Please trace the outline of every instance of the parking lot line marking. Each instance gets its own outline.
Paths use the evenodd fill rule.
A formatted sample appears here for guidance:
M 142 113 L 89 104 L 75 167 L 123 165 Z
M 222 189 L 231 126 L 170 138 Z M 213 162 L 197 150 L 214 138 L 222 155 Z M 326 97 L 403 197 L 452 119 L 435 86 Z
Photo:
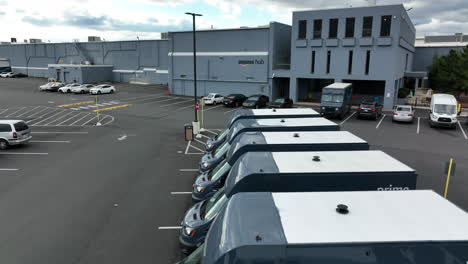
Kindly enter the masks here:
M 49 110 L 51 109 L 47 107 L 43 107 L 45 108 L 27 117 L 29 118 L 30 117 L 34 117 L 38 115 L 39 113 L 44 112 L 48 110 Z M 56 111 L 55 108 L 54 111 Z
M 212 110 L 218 108 L 223 107 L 222 103 L 221 105 L 215 106 L 208 108 L 206 108 L 203 110 L 204 112 Z
M 108 117 L 110 117 L 108 118 L 112 119 L 107 122 L 101 125 L 104 126 L 113 122 L 114 121 L 114 117 L 109 115 L 105 115 L 107 116 L 100 121 L 102 121 Z
M 201 136 L 205 138 L 209 139 L 211 138 L 203 134 L 200 134 Z
M 179 230 L 183 228 L 180 226 L 162 226 L 157 228 L 160 230 Z
M 106 111 L 117 109 L 128 107 L 132 106 L 130 105 L 132 104 L 125 104 L 123 105 L 114 106 L 110 107 L 104 108 L 93 110 L 93 112 L 97 112 Z
M 211 131 L 213 130 L 206 129 L 204 130 L 215 135 L 218 135 L 218 133 Z
M 55 122 L 64 118 L 72 114 L 74 114 L 74 112 L 68 112 L 70 113 L 65 113 L 65 114 L 55 119 L 44 125 L 44 126 L 48 126 Z
M 190 102 L 188 101 L 192 101 L 195 99 L 189 99 L 187 100 L 186 100 L 179 102 L 172 103 L 168 104 L 162 105 L 159 107 L 165 107 L 167 106 L 180 104 Z
M 10 109 L 6 109 L 1 112 L 0 113 L 0 114 L 4 114 L 3 113 L 8 111 Z
M 43 106 L 38 106 L 34 108 L 25 112 L 20 115 L 16 116 L 19 117 L 20 117 L 26 114 L 26 113 L 30 113 L 30 112 L 35 110 L 36 109 L 40 107 L 41 107 Z
M 59 126 L 68 121 L 82 114 L 83 113 L 79 113 L 71 117 L 56 125 L 57 126 Z
M 171 192 L 171 195 L 185 195 L 192 194 L 192 192 Z
M 235 108 L 234 109 L 227 111 L 226 111 L 222 114 L 227 114 L 235 111 L 239 109 Z
M 41 119 L 43 120 L 37 122 L 33 124 L 30 125 L 33 126 L 41 123 L 54 117 L 66 111 L 64 110 L 62 111 L 60 111 L 49 117 L 45 119 Z
M 203 150 L 192 145 L 190 145 L 190 147 L 195 149 L 199 151 L 204 153 L 204 151 Z
M 56 106 L 60 108 L 75 106 L 86 104 L 90 104 L 96 102 L 94 101 L 82 101 L 84 102 L 79 102 L 75 103 L 67 104 Z
M 384 119 L 385 119 L 386 115 L 387 114 L 384 114 L 379 122 L 376 127 L 377 130 Z
M 72 141 L 44 141 L 35 140 L 31 141 L 28 142 L 32 143 L 69 143 Z
M 87 124 L 93 120 L 97 118 L 97 116 L 93 116 L 93 117 L 81 125 L 83 126 Z
M 200 140 L 196 139 L 195 140 L 195 141 L 204 145 L 206 144 L 206 143 Z
M 85 115 L 81 118 L 77 120 L 68 126 L 71 126 L 75 124 L 85 118 L 92 113 L 89 113 Z
M 179 169 L 180 172 L 195 172 L 199 171 L 199 169 Z
M 9 117 L 21 111 L 27 107 L 23 107 L 18 110 L 14 112 L 7 115 L 5 116 L 8 117 Z
M 52 132 L 48 131 L 33 131 L 35 132 L 31 132 L 31 134 L 87 134 L 90 132 L 84 131 L 56 131 Z
M 459 120 L 458 123 L 458 124 L 466 140 L 467 138 L 468 140 L 468 138 Z
M 89 109 L 89 105 L 88 107 L 77 107 L 80 109 L 84 109 L 85 110 Z
M 422 118 L 418 117 L 417 130 L 417 134 L 421 133 L 420 132 L 420 119 Z
M 48 153 L 32 153 L 16 152 L 0 152 L 0 155 L 48 155 Z
M 354 112 L 350 115 L 339 124 L 340 125 L 342 125 L 353 116 L 354 116 L 356 112 Z
M 19 169 L 5 168 L 0 168 L 0 171 L 18 171 Z
M 185 154 L 187 154 L 191 143 L 191 141 L 188 141 L 185 152 Z

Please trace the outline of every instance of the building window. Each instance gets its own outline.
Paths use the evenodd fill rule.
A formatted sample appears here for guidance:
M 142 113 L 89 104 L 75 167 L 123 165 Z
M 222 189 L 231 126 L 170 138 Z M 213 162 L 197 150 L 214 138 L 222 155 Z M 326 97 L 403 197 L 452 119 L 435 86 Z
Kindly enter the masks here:
M 407 52 L 405 62 L 405 70 L 409 69 L 408 68 L 408 59 L 409 55 Z
M 373 18 L 372 16 L 368 16 L 363 18 L 363 26 L 362 37 L 371 37 L 372 35 Z
M 314 51 L 316 50 L 312 51 L 311 66 L 311 73 L 314 73 L 315 71 L 315 58 L 316 52 Z
M 385 37 L 390 36 L 391 28 L 391 24 L 392 16 L 382 16 L 381 19 L 381 24 L 380 35 L 381 37 Z
M 322 36 L 322 20 L 320 19 L 318 20 L 314 20 L 313 38 L 314 39 L 320 39 Z
M 352 74 L 352 70 L 353 58 L 353 51 L 351 50 L 349 51 L 348 64 L 348 74 Z
M 331 51 L 329 51 L 331 50 L 327 51 L 327 58 L 326 73 L 328 74 L 330 73 L 330 69 L 331 57 Z
M 298 39 L 306 39 L 307 25 L 307 21 L 305 20 L 300 20 L 299 22 L 298 35 Z
M 366 54 L 366 58 L 365 73 L 367 76 L 369 73 L 370 63 L 370 59 L 371 51 L 369 50 L 367 50 Z
M 351 18 L 346 18 L 346 25 L 345 38 L 352 38 L 354 37 L 355 25 L 355 18 L 353 17 L 349 17 Z
M 337 38 L 338 26 L 338 19 L 330 19 L 329 22 L 329 39 L 335 39 Z

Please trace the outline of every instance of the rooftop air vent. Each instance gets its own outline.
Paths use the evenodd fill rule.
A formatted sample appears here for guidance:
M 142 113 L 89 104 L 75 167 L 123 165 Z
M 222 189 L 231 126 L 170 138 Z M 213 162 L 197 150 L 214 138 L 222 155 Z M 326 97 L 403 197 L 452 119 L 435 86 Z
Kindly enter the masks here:
M 313 161 L 317 162 L 321 161 L 320 156 L 314 156 L 313 159 Z
M 295 138 L 299 138 L 300 137 L 299 133 L 295 133 L 293 135 Z
M 272 109 L 273 112 L 276 112 L 276 109 Z
M 348 206 L 343 204 L 338 204 L 336 209 L 336 213 L 337 212 L 340 214 L 347 214 L 349 213 Z
M 281 122 L 284 123 L 286 121 L 283 119 L 281 119 Z

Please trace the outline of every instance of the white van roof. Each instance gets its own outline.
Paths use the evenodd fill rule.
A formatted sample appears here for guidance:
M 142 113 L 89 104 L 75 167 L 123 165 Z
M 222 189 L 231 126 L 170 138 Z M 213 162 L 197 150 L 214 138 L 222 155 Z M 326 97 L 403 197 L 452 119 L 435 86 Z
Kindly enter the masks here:
M 342 89 L 344 89 L 351 85 L 351 83 L 335 83 L 331 84 L 325 87 L 326 88 Z
M 433 94 L 432 97 L 432 101 L 434 104 L 453 105 L 457 105 L 457 101 L 455 97 L 453 95 L 447 94 Z
M 253 109 L 251 110 L 254 116 L 264 115 L 268 115 L 272 116 L 279 115 L 307 115 L 319 114 L 318 112 L 310 108 L 289 108 L 283 109 L 285 108 L 280 108 L 278 109 Z
M 332 151 L 310 152 L 272 152 L 273 158 L 279 170 L 284 173 L 298 173 L 306 171 L 313 173 L 343 173 L 347 172 L 351 173 L 366 172 L 414 172 L 414 170 L 408 166 L 382 151 L 378 150 L 371 150 L 369 151 Z M 318 157 L 321 161 L 313 161 L 314 157 Z
M 315 131 L 311 132 L 307 131 L 299 131 L 297 132 L 261 132 L 263 135 L 267 144 L 302 144 L 305 142 L 313 144 L 314 143 L 320 144 L 339 143 L 368 143 L 362 139 L 347 131 Z
M 343 244 L 347 243 L 400 242 L 424 241 L 428 242 L 439 241 L 466 241 L 468 236 L 468 214 L 434 192 L 425 190 L 417 191 L 372 191 L 291 193 L 272 193 L 273 199 L 279 214 L 286 241 L 291 244 L 319 244 L 336 243 Z M 340 214 L 335 211 L 338 204 L 348 205 L 349 214 Z
M 337 124 L 325 118 L 319 117 L 316 118 L 297 118 L 263 119 L 258 119 L 257 118 L 256 123 L 261 126 L 287 126 L 291 127 L 298 126 L 296 127 L 309 126 L 336 126 Z

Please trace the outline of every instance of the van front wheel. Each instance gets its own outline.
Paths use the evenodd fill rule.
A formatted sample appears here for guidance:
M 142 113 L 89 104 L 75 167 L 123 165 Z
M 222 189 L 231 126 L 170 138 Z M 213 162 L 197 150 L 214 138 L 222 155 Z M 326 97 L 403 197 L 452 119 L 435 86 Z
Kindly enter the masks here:
M 8 147 L 8 142 L 5 140 L 1 139 L 0 142 L 0 150 L 6 150 Z

